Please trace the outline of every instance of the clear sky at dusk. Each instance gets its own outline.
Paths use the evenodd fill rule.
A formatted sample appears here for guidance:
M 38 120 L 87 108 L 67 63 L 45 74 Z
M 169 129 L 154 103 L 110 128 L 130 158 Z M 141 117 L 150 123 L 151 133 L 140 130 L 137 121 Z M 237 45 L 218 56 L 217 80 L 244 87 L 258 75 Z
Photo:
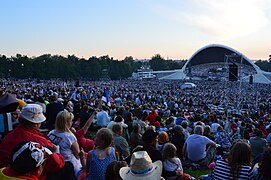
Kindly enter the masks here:
M 18 53 L 29 57 L 47 54 L 68 56 L 68 54 L 86 58 L 93 56 L 109 55 L 115 59 L 123 59 L 127 56 L 131 56 L 135 59 L 149 59 L 155 54 L 160 54 L 163 58 L 178 59 L 188 59 L 197 49 L 210 44 L 223 44 L 239 51 L 252 60 L 267 59 L 271 52 L 271 0 L 0 0 L 0 10 L 0 54 L 8 56 L 14 56 Z

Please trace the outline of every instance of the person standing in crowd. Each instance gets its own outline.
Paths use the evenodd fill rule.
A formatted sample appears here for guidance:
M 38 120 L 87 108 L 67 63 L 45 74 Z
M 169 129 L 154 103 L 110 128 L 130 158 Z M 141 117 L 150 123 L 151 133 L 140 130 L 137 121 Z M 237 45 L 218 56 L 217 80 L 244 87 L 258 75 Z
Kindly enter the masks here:
M 133 129 L 133 114 L 130 112 L 128 112 L 125 117 L 125 121 L 124 119 L 125 124 L 127 124 L 128 128 L 127 129 L 129 134 L 131 134 L 131 133 Z
M 232 131 L 230 136 L 231 138 L 231 142 L 233 142 L 237 140 L 241 139 L 241 134 L 239 133 L 239 129 L 236 123 L 232 123 Z
M 175 105 L 174 97 L 173 99 L 172 97 L 168 103 L 168 106 L 170 111 L 170 115 L 173 115 L 174 116 L 176 112 Z
M 268 135 L 268 133 L 264 124 L 264 122 L 265 121 L 261 120 L 258 122 L 258 126 L 260 130 L 261 130 L 263 135 L 261 136 L 264 138 L 266 138 Z
M 218 124 L 218 120 L 219 119 L 215 118 L 213 123 L 211 125 L 211 133 L 215 134 L 217 130 L 218 126 L 220 126 L 219 122 Z
M 135 118 L 137 119 L 133 120 L 133 127 L 135 124 L 139 124 L 140 126 L 140 133 L 141 135 L 144 134 L 145 131 L 148 126 L 148 124 L 146 122 L 139 118 Z

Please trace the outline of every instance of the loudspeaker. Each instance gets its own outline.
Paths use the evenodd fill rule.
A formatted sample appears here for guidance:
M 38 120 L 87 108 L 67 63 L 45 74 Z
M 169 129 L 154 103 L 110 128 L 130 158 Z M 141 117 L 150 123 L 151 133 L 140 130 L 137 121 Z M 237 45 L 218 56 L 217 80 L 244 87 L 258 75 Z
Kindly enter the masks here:
M 253 84 L 253 75 L 250 75 L 249 78 L 249 84 Z
M 238 66 L 234 63 L 232 64 L 230 64 L 229 67 L 229 81 L 237 81 L 238 79 Z

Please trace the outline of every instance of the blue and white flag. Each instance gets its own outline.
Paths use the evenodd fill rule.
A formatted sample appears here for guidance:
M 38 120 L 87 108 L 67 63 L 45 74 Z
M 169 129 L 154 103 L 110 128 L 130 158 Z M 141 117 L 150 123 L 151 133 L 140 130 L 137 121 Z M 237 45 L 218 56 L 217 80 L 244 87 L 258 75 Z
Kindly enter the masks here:
M 103 101 L 106 103 L 107 103 L 108 106 L 111 106 L 110 99 L 110 93 L 108 89 L 109 88 L 105 88 L 101 99 Z

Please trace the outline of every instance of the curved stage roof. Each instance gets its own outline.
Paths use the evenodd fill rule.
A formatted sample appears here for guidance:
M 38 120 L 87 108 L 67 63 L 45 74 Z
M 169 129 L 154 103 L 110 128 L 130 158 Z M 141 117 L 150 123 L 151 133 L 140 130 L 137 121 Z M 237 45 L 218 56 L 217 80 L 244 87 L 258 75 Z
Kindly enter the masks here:
M 190 65 L 192 66 L 201 64 L 214 63 L 224 63 L 225 61 L 226 56 L 230 57 L 231 60 L 237 62 L 235 63 L 250 65 L 248 66 L 253 66 L 253 64 L 249 59 L 239 52 L 229 47 L 227 47 L 223 45 L 216 44 L 212 44 L 204 47 L 195 52 L 191 57 L 186 64 L 186 67 Z
M 241 53 L 231 48 L 224 45 L 216 44 L 212 44 L 205 46 L 196 51 L 188 60 L 181 70 L 176 70 L 172 71 L 172 74 L 159 78 L 162 79 L 183 79 L 187 78 L 187 74 L 185 73 L 188 67 L 191 67 L 203 64 L 208 64 L 210 63 L 215 64 L 219 63 L 221 64 L 226 62 L 227 60 L 227 63 L 233 63 L 246 65 L 254 69 L 255 71 L 254 76 L 253 74 L 254 80 L 254 82 L 259 83 L 263 83 L 270 84 L 271 82 L 271 73 L 263 71 L 248 58 Z M 248 82 L 250 77 L 246 76 L 242 77 L 242 81 Z

